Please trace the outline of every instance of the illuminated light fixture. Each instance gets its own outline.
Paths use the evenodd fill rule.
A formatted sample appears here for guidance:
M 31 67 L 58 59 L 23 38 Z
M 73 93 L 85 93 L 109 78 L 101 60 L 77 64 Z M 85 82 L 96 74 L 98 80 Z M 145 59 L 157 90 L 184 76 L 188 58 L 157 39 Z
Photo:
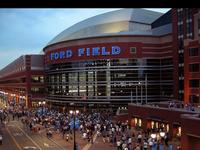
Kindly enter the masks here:
M 161 131 L 160 134 L 161 137 L 164 137 L 165 136 L 165 132 Z
M 156 138 L 156 134 L 154 133 L 152 133 L 151 136 L 151 138 L 155 139 Z
M 80 113 L 79 112 L 79 110 L 76 110 L 76 114 Z
M 68 111 L 71 113 L 69 114 L 73 114 L 73 111 L 72 110 Z

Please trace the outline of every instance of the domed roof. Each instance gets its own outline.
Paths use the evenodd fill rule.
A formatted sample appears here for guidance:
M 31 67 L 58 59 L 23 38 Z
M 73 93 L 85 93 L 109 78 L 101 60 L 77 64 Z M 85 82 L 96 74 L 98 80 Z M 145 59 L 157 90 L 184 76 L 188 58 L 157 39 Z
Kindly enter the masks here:
M 139 8 L 135 8 L 133 9 L 122 9 L 98 15 L 87 19 L 78 23 L 77 23 L 70 27 L 65 30 L 59 34 L 48 43 L 47 46 L 53 44 L 61 42 L 75 39 L 79 39 L 89 37 L 94 37 L 111 35 L 122 34 L 138 34 L 147 35 L 151 34 L 151 23 L 164 14 L 161 13 L 152 11 Z

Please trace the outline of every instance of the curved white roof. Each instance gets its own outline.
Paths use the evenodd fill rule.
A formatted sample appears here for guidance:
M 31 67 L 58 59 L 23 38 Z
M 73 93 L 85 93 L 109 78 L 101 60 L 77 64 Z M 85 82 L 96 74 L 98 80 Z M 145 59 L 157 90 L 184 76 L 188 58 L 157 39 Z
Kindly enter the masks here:
M 53 44 L 58 43 L 64 41 L 75 39 L 80 39 L 86 37 L 93 37 L 111 35 L 121 34 L 126 33 L 130 34 L 149 35 L 151 31 L 151 23 L 161 16 L 162 15 L 164 14 L 161 13 L 152 11 L 139 8 L 135 8 L 133 9 L 122 9 L 106 13 L 89 18 L 74 25 L 68 28 L 59 34 L 48 43 L 47 46 Z

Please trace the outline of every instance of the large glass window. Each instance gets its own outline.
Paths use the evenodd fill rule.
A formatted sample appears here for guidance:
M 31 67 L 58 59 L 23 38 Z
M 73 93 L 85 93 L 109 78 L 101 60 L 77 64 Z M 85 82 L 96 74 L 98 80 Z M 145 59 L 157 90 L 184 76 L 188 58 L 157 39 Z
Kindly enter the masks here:
M 69 73 L 69 95 L 78 96 L 78 73 L 76 72 L 72 73 Z
M 86 73 L 84 72 L 80 72 L 79 75 L 79 95 L 81 96 L 85 96 L 86 94 Z
M 183 19 L 183 11 L 178 11 L 178 22 L 181 22 Z
M 32 93 L 35 94 L 42 94 L 44 92 L 44 88 L 34 87 L 32 87 L 31 90 Z
M 42 76 L 32 76 L 31 79 L 32 82 L 39 82 L 43 83 L 44 81 L 44 77 Z
M 160 100 L 160 95 L 165 97 L 169 97 L 173 92 L 171 88 L 173 84 L 172 81 L 173 73 L 172 62 L 172 58 L 162 59 L 126 59 L 123 58 L 119 59 L 112 59 L 83 61 L 77 62 L 72 62 L 64 64 L 56 64 L 48 66 L 49 70 L 45 71 L 47 72 L 49 81 L 47 86 L 49 95 L 53 100 L 57 94 L 56 99 L 65 100 L 73 100 L 77 97 L 77 100 L 82 100 L 81 98 L 87 99 L 89 101 L 105 101 L 105 99 L 114 103 L 121 103 L 121 100 L 128 102 L 132 101 L 141 101 L 145 99 L 145 76 L 147 76 L 148 84 L 147 86 L 148 90 L 147 96 L 149 101 L 157 99 Z
M 192 14 L 191 9 L 186 9 L 186 28 L 187 38 L 192 38 L 192 32 L 193 34 L 192 29 L 192 25 L 193 27 L 192 20 Z

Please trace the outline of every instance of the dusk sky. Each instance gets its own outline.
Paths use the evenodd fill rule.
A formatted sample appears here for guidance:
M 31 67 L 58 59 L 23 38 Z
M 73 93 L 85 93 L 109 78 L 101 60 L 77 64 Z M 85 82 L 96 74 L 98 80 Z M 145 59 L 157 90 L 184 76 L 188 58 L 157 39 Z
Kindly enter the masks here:
M 96 9 L 81 9 L 0 9 L 0 65 L 0 69 L 1 69 L 13 61 L 20 56 L 26 54 L 38 54 L 47 44 L 51 40 L 58 34 L 64 30 L 72 25 L 90 17 L 96 16 L 96 15 L 120 9 L 104 9 L 100 8 Z M 164 9 L 148 9 L 151 10 L 158 11 L 164 13 L 170 10 L 166 8 Z

